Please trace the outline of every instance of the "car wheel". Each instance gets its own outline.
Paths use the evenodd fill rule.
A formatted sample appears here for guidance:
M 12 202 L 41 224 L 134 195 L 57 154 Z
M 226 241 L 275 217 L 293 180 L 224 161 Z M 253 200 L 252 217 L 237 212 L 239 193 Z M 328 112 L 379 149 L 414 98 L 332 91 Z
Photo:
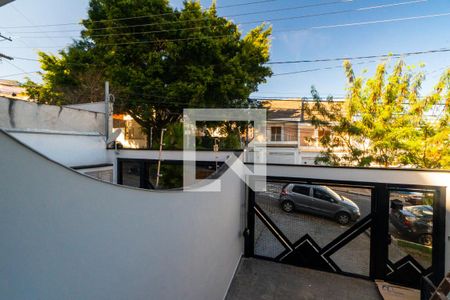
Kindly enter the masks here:
M 347 225 L 350 221 L 351 219 L 349 214 L 344 212 L 341 212 L 336 214 L 336 220 L 339 224 L 343 225 Z
M 294 209 L 294 205 L 292 201 L 286 200 L 282 202 L 281 205 L 282 210 L 286 212 L 292 212 Z
M 430 234 L 423 234 L 419 236 L 418 241 L 421 244 L 427 246 L 432 246 L 432 235 Z

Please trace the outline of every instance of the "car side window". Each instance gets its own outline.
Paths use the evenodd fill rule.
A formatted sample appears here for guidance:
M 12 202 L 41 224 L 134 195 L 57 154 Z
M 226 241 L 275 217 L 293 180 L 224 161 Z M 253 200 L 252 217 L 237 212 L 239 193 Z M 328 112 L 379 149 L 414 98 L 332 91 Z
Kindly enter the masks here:
M 308 187 L 303 186 L 299 186 L 295 185 L 292 190 L 292 192 L 299 194 L 300 194 L 308 196 L 310 195 L 310 188 Z
M 319 189 L 314 189 L 313 195 L 315 199 L 316 198 L 326 201 L 330 202 L 334 202 L 334 199 L 327 193 Z

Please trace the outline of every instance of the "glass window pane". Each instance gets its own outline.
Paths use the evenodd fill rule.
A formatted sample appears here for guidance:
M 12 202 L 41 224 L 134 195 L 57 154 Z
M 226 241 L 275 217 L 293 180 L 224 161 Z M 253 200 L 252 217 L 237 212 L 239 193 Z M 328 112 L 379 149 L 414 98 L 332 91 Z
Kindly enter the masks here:
M 297 185 L 293 187 L 292 191 L 295 193 L 309 196 L 310 194 L 310 188 L 305 186 L 299 186 Z
M 122 176 L 122 184 L 125 185 L 135 187 L 140 187 L 140 179 L 141 167 L 139 162 L 131 161 L 122 161 L 122 170 L 121 168 Z
M 390 203 L 389 232 L 391 240 L 389 247 L 389 260 L 394 263 L 408 255 L 412 256 L 425 269 L 431 266 L 432 262 L 432 251 L 433 243 L 432 239 L 433 225 L 433 204 L 435 191 L 424 191 L 408 189 L 390 190 Z

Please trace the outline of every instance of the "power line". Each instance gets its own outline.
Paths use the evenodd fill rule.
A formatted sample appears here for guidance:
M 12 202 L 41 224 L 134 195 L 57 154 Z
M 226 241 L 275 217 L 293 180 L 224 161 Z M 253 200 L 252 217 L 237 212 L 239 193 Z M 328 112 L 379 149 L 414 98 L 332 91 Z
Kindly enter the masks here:
M 349 57 L 327 58 L 322 59 L 304 60 L 280 61 L 276 61 L 268 62 L 267 64 L 271 65 L 292 64 L 322 62 L 336 61 L 353 60 L 368 59 L 379 58 L 400 57 L 407 56 L 427 54 L 435 53 L 439 53 L 450 52 L 450 48 L 439 48 L 441 49 L 436 49 L 420 51 L 410 52 L 399 53 L 385 54 L 378 55 L 362 56 Z
M 336 66 L 332 66 L 320 68 L 309 69 L 296 71 L 288 72 L 273 74 L 272 77 L 279 76 L 291 75 L 303 73 L 307 73 L 325 70 L 330 70 L 335 69 L 342 68 L 342 65 L 338 65 Z M 378 62 L 375 60 L 369 60 L 371 61 L 355 63 L 352 65 L 359 65 L 364 64 Z
M 15 68 L 24 73 L 27 73 L 27 71 L 18 66 L 10 61 L 7 61 L 7 63 L 8 63 Z
M 3 35 L 0 33 L 0 39 L 10 41 L 11 41 L 13 40 L 9 37 L 7 37 Z
M 306 8 L 316 7 L 337 4 L 342 4 L 352 2 L 347 0 L 338 0 L 340 1 L 335 1 L 320 3 L 284 8 L 275 9 L 253 12 L 242 13 L 230 15 L 222 16 L 220 17 L 224 18 L 228 18 L 242 16 L 275 12 L 284 11 L 289 10 L 289 11 Z M 193 21 L 189 19 L 187 20 L 181 20 L 173 21 L 162 23 L 159 22 L 155 23 L 149 23 L 130 25 L 113 26 L 107 27 L 90 29 L 94 31 L 113 29 L 118 29 L 129 28 L 142 27 L 156 25 L 168 25 L 176 23 L 184 23 Z M 152 17 L 150 16 L 141 16 L 139 17 L 133 17 L 117 19 L 101 20 L 97 21 L 93 21 L 94 23 L 99 22 L 119 20 L 125 20 L 139 18 Z M 75 29 L 71 30 L 62 30 L 44 31 L 50 33 L 73 32 L 79 32 L 79 29 Z M 42 31 L 14 31 L 11 33 L 28 34 L 35 33 L 39 33 Z M 195 21 L 207 20 L 211 17 L 197 18 Z M 1 28 L 9 28 L 7 27 L 0 27 Z M 428 0 L 421 0 L 426 1 Z
M 23 13 L 13 4 L 10 6 L 20 15 L 31 25 L 35 27 L 35 24 Z M 39 31 L 44 34 L 47 39 L 54 42 L 50 36 L 46 33 L 42 31 Z
M 332 66 L 317 68 L 302 70 L 290 72 L 278 73 L 272 74 L 272 77 L 290 75 L 298 74 L 303 73 L 308 73 L 327 70 L 342 68 L 342 65 L 334 65 L 336 66 Z M 24 74 L 40 73 L 40 71 L 36 71 L 32 72 L 26 72 L 15 74 L 0 76 L 0 79 L 6 77 L 11 77 Z M 379 61 L 373 60 L 369 60 L 367 61 L 359 62 L 357 63 L 353 63 L 353 65 L 361 65 L 371 63 L 375 63 Z M 431 74 L 439 71 L 446 68 L 446 67 L 431 71 L 433 72 L 425 72 L 425 74 Z M 16 57 L 14 58 L 16 59 L 20 59 L 22 58 Z M 32 60 L 30 59 L 25 59 L 28 60 Z M 20 68 L 20 70 L 24 70 Z
M 294 16 L 278 18 L 264 19 L 236 23 L 236 25 L 245 25 L 269 22 L 275 22 L 291 20 L 317 17 L 342 14 L 356 12 L 362 12 L 371 10 L 387 8 L 420 3 L 429 1 L 427 0 L 413 0 L 411 1 L 390 3 L 376 6 L 371 6 L 352 9 L 340 10 L 322 13 L 306 14 L 298 16 Z M 184 28 L 174 28 L 136 32 L 115 33 L 101 34 L 94 34 L 88 36 L 90 37 L 115 36 L 140 35 L 144 34 L 168 32 L 187 30 L 193 30 L 197 29 L 210 28 L 209 24 L 204 26 L 199 26 Z M 90 29 L 91 31 L 108 30 L 113 29 L 136 28 L 145 27 L 155 25 L 163 25 L 181 22 L 190 22 L 193 20 L 181 20 L 177 21 L 164 23 L 151 23 L 131 25 L 114 26 L 101 28 Z M 69 30 L 65 31 L 47 31 L 48 33 L 63 32 L 79 32 L 79 30 Z M 14 33 L 24 34 L 37 33 L 42 33 L 42 31 L 34 31 L 32 32 L 11 32 Z M 72 36 L 52 36 L 56 38 L 66 38 Z M 304 8 L 304 6 L 296 8 Z M 29 38 L 28 36 L 22 38 Z M 348 4 L 348 1 L 344 2 Z
M 25 72 L 12 74 L 6 75 L 1 75 L 0 78 L 1 79 L 17 76 L 22 75 L 33 74 L 42 72 L 40 71 L 31 71 L 29 72 Z
M 118 21 L 138 19 L 145 18 L 157 17 L 171 15 L 175 15 L 180 13 L 178 10 L 173 12 L 166 13 L 147 15 L 121 18 L 117 18 L 98 20 L 93 20 L 89 22 L 94 23 L 99 23 L 108 21 Z M 81 21 L 79 22 L 62 23 L 54 24 L 42 24 L 30 26 L 14 26 L 0 27 L 2 29 L 15 29 L 20 28 L 51 27 L 55 27 L 75 25 L 82 25 Z M 244 6 L 248 6 L 250 5 L 278 1 L 276 0 L 264 0 L 260 1 L 256 1 L 236 4 L 222 6 L 218 6 L 215 8 L 224 8 Z M 334 1 L 337 2 L 350 2 L 353 0 L 342 0 L 340 1 Z M 305 7 L 312 7 L 317 5 L 309 5 Z
M 446 12 L 446 13 L 408 17 L 403 18 L 387 19 L 372 21 L 354 23 L 340 24 L 321 26 L 307 27 L 295 30 L 286 30 L 278 31 L 275 33 L 288 32 L 294 32 L 310 30 L 317 29 L 327 29 L 341 27 L 345 27 L 366 25 L 382 23 L 395 22 L 413 20 L 431 18 L 439 17 L 450 16 L 450 12 Z M 228 34 L 228 35 L 209 36 L 184 38 L 166 39 L 141 41 L 118 43 L 102 44 L 102 46 L 111 46 L 132 45 L 139 44 L 169 42 L 195 40 L 209 39 L 213 39 L 227 37 L 232 36 Z M 69 45 L 62 45 L 58 46 L 32 47 L 34 48 L 59 48 L 66 47 Z M 12 47 L 17 49 L 18 47 Z M 1 47 L 4 49 L 6 47 Z
M 13 57 L 0 53 L 0 62 L 2 58 L 9 60 L 13 60 Z
M 325 62 L 336 61 L 353 60 L 372 59 L 379 58 L 402 57 L 417 55 L 431 54 L 440 53 L 450 52 L 450 48 L 440 48 L 438 49 L 425 50 L 419 51 L 409 52 L 386 54 L 375 55 L 363 56 L 359 56 L 331 58 L 326 58 L 307 60 L 278 61 L 273 61 L 265 64 L 271 65 L 294 64 L 308 63 Z M 34 61 L 39 62 L 39 59 L 28 58 L 13 56 L 12 58 L 19 60 Z M 98 64 L 82 63 L 78 63 L 64 62 L 68 64 L 79 65 L 92 65 L 103 66 L 105 65 Z
M 397 6 L 414 4 L 429 1 L 427 0 L 412 0 L 414 1 L 398 2 L 392 3 L 375 6 L 371 6 L 352 9 L 340 10 L 328 12 L 311 14 L 296 16 L 277 18 L 259 20 L 237 23 L 235 25 L 245 25 L 261 23 L 268 22 L 275 22 L 299 19 L 318 17 L 333 15 L 343 14 L 348 13 L 368 11 L 370 10 L 388 8 Z M 118 36 L 127 36 L 134 35 L 153 34 L 167 32 L 174 32 L 185 30 L 194 30 L 207 28 L 211 28 L 210 24 L 203 26 L 199 26 L 183 28 L 173 28 L 158 30 L 135 32 L 110 33 L 100 34 L 93 34 L 89 35 L 89 38 L 101 37 Z M 65 38 L 72 37 L 74 36 L 50 36 L 56 38 Z M 41 38 L 38 36 L 24 36 L 23 38 Z M 154 25 L 152 24 L 142 24 L 138 25 L 130 25 L 133 26 L 141 26 Z M 110 29 L 117 28 L 119 27 L 110 27 Z M 33 33 L 43 33 L 38 31 Z M 190 21 L 189 19 L 184 21 Z
M 219 8 L 228 8 L 233 7 L 246 6 L 251 5 L 264 3 L 277 1 L 275 0 L 263 0 L 261 1 L 256 1 L 244 3 L 236 4 L 227 5 L 221 6 L 216 7 Z

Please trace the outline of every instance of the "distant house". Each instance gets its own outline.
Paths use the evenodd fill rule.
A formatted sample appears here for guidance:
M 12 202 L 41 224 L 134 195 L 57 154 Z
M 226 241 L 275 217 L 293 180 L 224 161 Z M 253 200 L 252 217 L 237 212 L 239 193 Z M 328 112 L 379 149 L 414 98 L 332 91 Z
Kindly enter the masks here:
M 267 144 L 267 163 L 294 164 L 300 164 L 313 165 L 317 156 L 324 150 L 320 145 L 319 140 L 325 133 L 324 129 L 317 129 L 311 122 L 312 116 L 308 114 L 307 106 L 311 106 L 313 102 L 302 99 L 285 100 L 274 99 L 272 100 L 261 100 L 262 107 L 267 109 L 267 126 L 266 130 Z M 122 132 L 117 141 L 121 143 L 124 148 L 130 148 L 145 149 L 147 146 L 146 136 L 143 132 L 141 127 L 131 116 L 124 114 L 113 114 L 113 127 L 116 129 L 120 128 Z
M 314 164 L 315 159 L 323 149 L 318 142 L 325 132 L 323 129 L 317 129 L 311 122 L 311 116 L 307 112 L 306 107 L 313 103 L 303 99 L 281 100 L 275 99 L 273 100 L 265 100 L 261 101 L 262 106 L 268 110 L 267 121 L 267 162 L 272 163 L 297 164 L 305 164 L 309 165 Z
M 0 80 L 0 96 L 3 97 L 12 99 L 29 100 L 29 97 L 26 92 L 25 88 L 21 87 L 19 82 L 18 81 L 10 80 Z
M 146 135 L 143 131 L 141 126 L 128 114 L 113 114 L 113 129 L 121 129 L 121 133 L 116 141 L 121 144 L 124 148 L 135 149 L 147 149 L 147 139 Z

